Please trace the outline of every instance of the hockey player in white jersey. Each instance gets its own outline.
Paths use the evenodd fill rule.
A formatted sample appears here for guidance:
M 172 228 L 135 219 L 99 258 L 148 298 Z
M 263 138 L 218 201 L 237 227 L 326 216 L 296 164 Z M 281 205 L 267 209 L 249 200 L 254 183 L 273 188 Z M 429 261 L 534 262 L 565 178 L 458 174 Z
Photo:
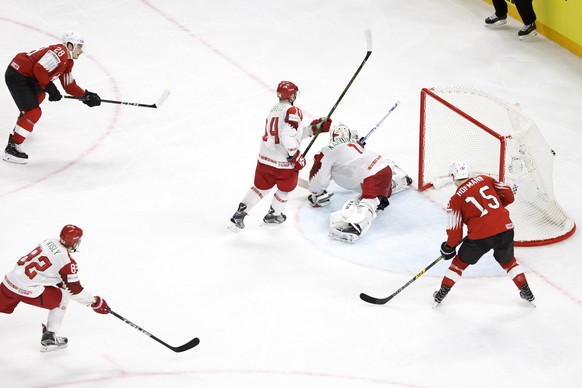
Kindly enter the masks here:
M 366 150 L 363 144 L 358 141 L 358 136 L 356 130 L 350 130 L 345 124 L 339 124 L 330 131 L 330 143 L 314 156 L 314 164 L 310 172 L 309 187 L 311 194 L 308 199 L 314 208 L 329 205 L 332 194 L 326 190 L 331 180 L 343 188 L 358 192 L 358 196 L 344 204 L 342 209 L 331 214 L 329 235 L 333 238 L 342 241 L 353 243 L 365 235 L 378 212 L 384 210 L 389 204 L 389 199 L 392 194 L 407 189 L 413 181 L 410 177 L 390 160 L 384 158 L 376 152 Z
M 0 286 L 0 313 L 11 314 L 17 306 L 21 302 L 49 310 L 47 323 L 42 325 L 41 352 L 66 348 L 68 344 L 68 338 L 56 336 L 62 322 L 69 300 L 72 299 L 84 305 L 89 306 L 96 312 L 102 314 L 109 314 L 109 308 L 105 300 L 98 296 L 94 296 L 83 288 L 79 280 L 77 264 L 71 255 L 79 246 L 83 232 L 79 227 L 72 225 L 66 225 L 61 229 L 60 238 L 53 238 L 45 240 L 41 243 L 28 254 L 19 259 L 13 270 L 5 275 Z
M 266 120 L 265 131 L 261 141 L 254 179 L 254 184 L 240 202 L 238 208 L 230 220 L 229 229 L 236 232 L 245 228 L 244 219 L 250 210 L 276 185 L 278 189 L 274 194 L 269 211 L 262 220 L 268 224 L 282 224 L 286 219 L 284 212 L 289 193 L 295 189 L 297 185 L 299 172 L 305 165 L 305 159 L 299 150 L 302 140 L 312 135 L 315 129 L 320 126 L 320 132 L 329 132 L 331 124 L 331 119 L 324 118 L 313 120 L 308 127 L 302 127 L 303 114 L 300 108 L 293 106 L 300 90 L 294 83 L 287 81 L 281 81 L 277 88 L 278 103 L 272 107 Z

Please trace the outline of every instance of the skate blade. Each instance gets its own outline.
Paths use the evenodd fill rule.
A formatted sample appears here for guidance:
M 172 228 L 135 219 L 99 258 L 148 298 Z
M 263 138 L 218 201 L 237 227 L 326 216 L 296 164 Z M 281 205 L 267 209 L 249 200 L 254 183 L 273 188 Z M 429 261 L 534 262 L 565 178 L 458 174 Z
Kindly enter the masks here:
M 232 223 L 229 223 L 229 225 L 227 225 L 227 229 L 231 231 L 232 232 L 236 233 L 240 233 L 242 230 L 242 229 L 237 227 L 237 226 Z
M 262 222 L 260 225 L 261 228 L 272 228 L 281 226 L 285 222 L 281 223 L 272 223 Z
M 4 154 L 6 155 L 3 158 L 3 160 L 10 163 L 19 164 L 27 164 L 28 159 L 18 158 L 8 154 Z
M 484 23 L 484 27 L 491 29 L 498 29 L 506 26 L 507 24 L 507 22 L 505 21 L 503 22 L 499 22 L 494 24 L 490 24 Z
M 526 41 L 530 40 L 539 34 L 534 30 L 530 34 L 518 37 L 520 41 Z
M 49 352 L 63 349 L 67 348 L 68 344 L 63 344 L 65 345 L 51 345 L 41 346 L 40 352 Z

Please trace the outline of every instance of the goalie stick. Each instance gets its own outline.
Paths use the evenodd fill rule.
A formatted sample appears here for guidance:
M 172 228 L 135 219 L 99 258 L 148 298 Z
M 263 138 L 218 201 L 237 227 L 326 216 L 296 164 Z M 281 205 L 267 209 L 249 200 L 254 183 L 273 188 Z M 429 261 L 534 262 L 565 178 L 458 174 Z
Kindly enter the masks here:
M 399 99 L 391 108 L 385 116 L 363 137 L 358 140 L 362 143 L 364 143 L 372 134 L 383 122 L 392 112 L 400 103 Z
M 380 305 L 381 304 L 385 304 L 393 298 L 412 283 L 420 277 L 441 260 L 445 256 L 441 255 L 421 271 L 414 277 L 405 284 L 395 292 L 389 296 L 385 298 L 379 298 L 373 297 L 364 293 L 360 293 L 360 299 L 368 303 Z M 458 245 L 465 241 L 466 237 L 464 237 Z
M 168 97 L 170 93 L 170 90 L 165 90 L 157 101 L 153 104 L 147 104 L 128 102 L 113 100 L 101 99 L 101 102 L 116 104 L 135 106 L 142 107 L 155 108 L 159 108 L 164 102 Z M 74 99 L 82 101 L 84 100 L 80 97 L 77 97 L 66 95 L 65 98 L 70 99 Z
M 357 70 L 347 85 L 344 89 L 340 96 L 326 117 L 326 118 L 330 118 L 351 85 L 367 61 L 370 56 L 372 52 L 372 38 L 370 29 L 366 29 L 365 31 L 367 46 L 367 51 L 365 57 Z M 323 126 L 319 125 L 312 139 L 308 145 L 303 153 L 304 158 L 321 132 L 322 127 Z
M 197 338 L 195 338 L 183 345 L 176 347 L 171 346 L 145 330 L 117 313 L 109 308 L 109 313 L 113 315 L 139 331 L 168 348 L 175 352 L 182 352 L 190 349 L 198 345 L 201 341 Z

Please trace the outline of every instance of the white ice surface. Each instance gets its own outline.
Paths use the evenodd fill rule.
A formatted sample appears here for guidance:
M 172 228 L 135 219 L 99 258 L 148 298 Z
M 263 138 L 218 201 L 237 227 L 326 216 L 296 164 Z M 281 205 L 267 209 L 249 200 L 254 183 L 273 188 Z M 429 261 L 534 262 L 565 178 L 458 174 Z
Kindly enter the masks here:
M 252 181 L 265 116 L 275 100 L 274 89 L 280 80 L 292 80 L 302 89 L 297 102 L 309 120 L 327 114 L 365 56 L 365 28 L 373 31 L 373 54 L 331 117 L 367 133 L 398 99 L 400 105 L 368 141 L 369 145 L 417 177 L 419 97 L 421 87 L 472 85 L 523 107 L 556 152 L 554 184 L 557 200 L 573 219 L 582 221 L 582 127 L 582 59 L 541 36 L 525 43 L 516 39 L 521 23 L 511 19 L 504 29 L 488 30 L 482 24 L 493 8 L 480 0 L 409 1 L 349 0 L 246 1 L 142 0 L 71 1 L 5 0 L 0 10 L 0 64 L 8 64 L 14 54 L 54 43 L 66 29 L 85 35 L 86 52 L 74 67 L 77 83 L 107 99 L 153 104 L 167 88 L 172 92 L 160 110 L 108 104 L 91 109 L 73 100 L 42 104 L 43 117 L 23 147 L 31 159 L 26 167 L 0 162 L 0 272 L 5 273 L 39 241 L 56 235 L 64 223 L 75 223 L 86 231 L 81 250 L 76 255 L 84 287 L 106 299 L 114 310 L 174 346 L 198 336 L 202 341 L 197 348 L 177 355 L 113 316 L 100 316 L 72 301 L 59 334 L 69 337 L 69 349 L 49 354 L 39 353 L 39 342 L 46 311 L 21 304 L 13 314 L 0 316 L 0 386 L 5 387 L 356 387 L 581 387 L 582 343 L 582 233 L 548 247 L 516 248 L 516 255 L 536 296 L 537 309 L 520 300 L 516 288 L 489 256 L 469 270 L 438 309 L 432 309 L 432 292 L 437 289 L 449 262 L 441 262 L 384 306 L 367 305 L 358 298 L 361 292 L 384 297 L 397 290 L 433 260 L 444 237 L 445 217 L 442 205 L 413 190 L 397 194 L 363 240 L 351 246 L 327 238 L 328 215 L 351 196 L 338 189 L 329 208 L 313 209 L 306 204 L 304 190 L 297 188 L 287 206 L 288 221 L 279 227 L 259 227 L 271 199 L 261 201 L 247 218 L 247 229 L 236 235 L 226 229 L 227 222 Z M 6 87 L 0 87 L 0 138 L 7 139 L 18 113 Z M 323 135 L 310 154 L 326 143 Z

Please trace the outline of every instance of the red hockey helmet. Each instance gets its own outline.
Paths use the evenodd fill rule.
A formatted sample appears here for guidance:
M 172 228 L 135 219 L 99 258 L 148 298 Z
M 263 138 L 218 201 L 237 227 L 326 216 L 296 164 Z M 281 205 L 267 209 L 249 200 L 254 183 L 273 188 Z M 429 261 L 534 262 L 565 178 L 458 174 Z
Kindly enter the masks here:
M 72 248 L 73 251 L 77 249 L 80 243 L 83 233 L 82 229 L 74 225 L 68 224 L 63 227 L 60 234 L 60 242 L 67 248 Z
M 278 84 L 277 91 L 277 95 L 279 99 L 289 99 L 296 95 L 299 90 L 297 86 L 293 83 L 289 81 L 282 81 Z

